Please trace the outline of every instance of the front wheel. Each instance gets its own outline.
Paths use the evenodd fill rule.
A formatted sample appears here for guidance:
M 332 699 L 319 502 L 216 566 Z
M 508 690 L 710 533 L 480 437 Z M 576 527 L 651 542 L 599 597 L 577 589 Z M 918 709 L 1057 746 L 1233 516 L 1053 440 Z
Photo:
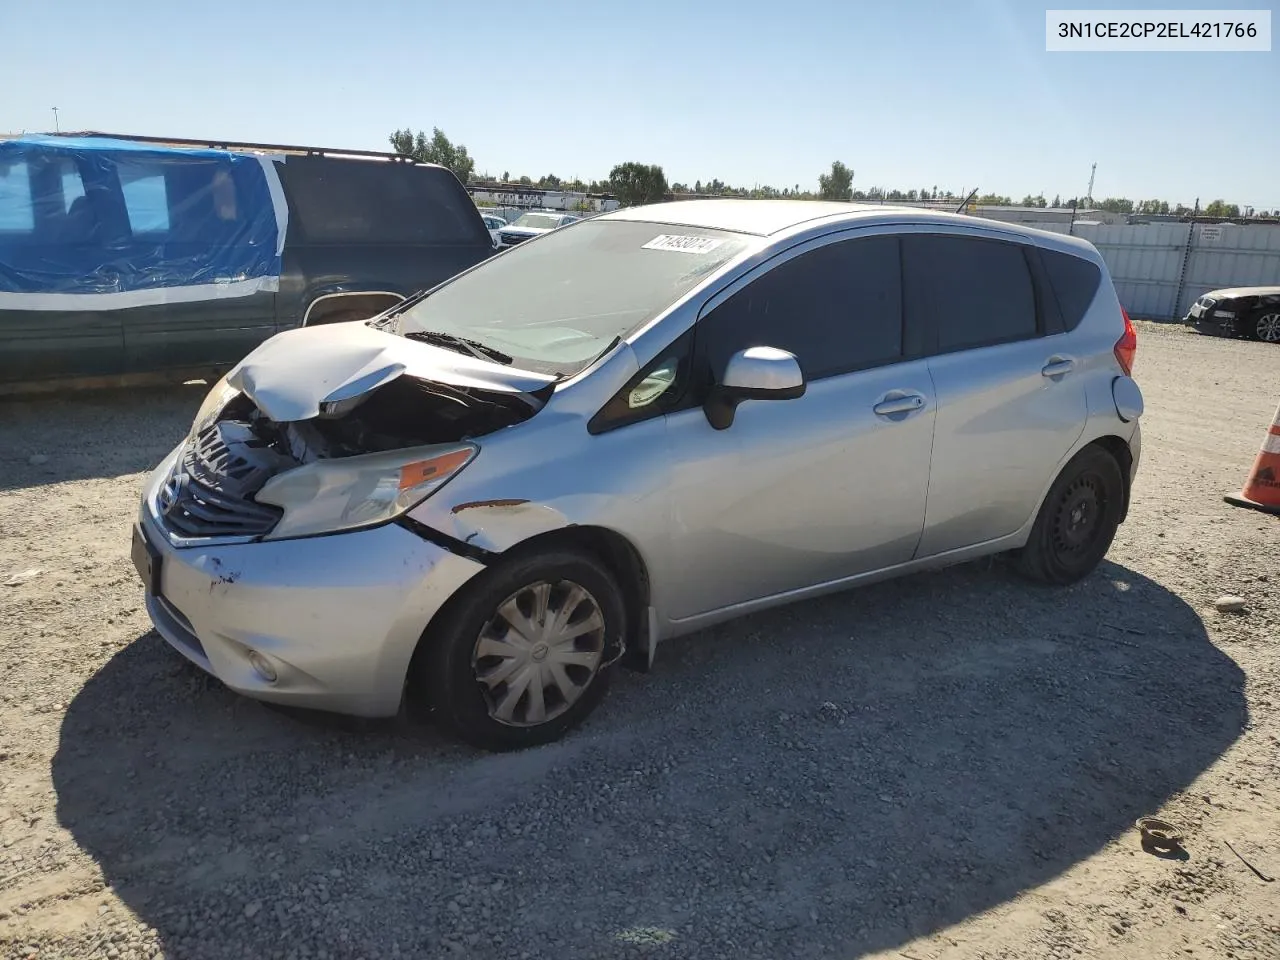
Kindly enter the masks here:
M 1034 524 L 1028 542 L 1017 557 L 1019 571 L 1031 580 L 1057 585 L 1067 585 L 1081 580 L 1095 569 L 1109 549 L 1119 524 L 1123 507 L 1124 479 L 1116 459 L 1100 446 L 1089 446 L 1076 455 L 1063 469 L 1047 495 Z
M 614 580 L 597 562 L 576 552 L 560 551 L 515 559 L 492 568 L 470 583 L 423 641 L 431 646 L 417 661 L 419 688 L 426 691 L 431 708 L 446 729 L 473 745 L 490 750 L 515 749 L 554 741 L 583 720 L 599 704 L 607 689 L 611 664 L 620 649 L 625 621 L 623 595 Z
M 1250 329 L 1250 334 L 1256 339 L 1270 343 L 1280 343 L 1280 310 L 1274 309 L 1269 309 L 1254 315 Z

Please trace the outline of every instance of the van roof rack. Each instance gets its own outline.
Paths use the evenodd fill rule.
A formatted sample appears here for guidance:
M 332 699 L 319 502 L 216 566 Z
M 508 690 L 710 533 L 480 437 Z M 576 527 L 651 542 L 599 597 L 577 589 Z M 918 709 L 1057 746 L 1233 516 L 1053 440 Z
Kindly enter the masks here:
M 402 161 L 413 164 L 419 162 L 413 157 L 393 152 L 340 148 L 246 142 L 239 141 L 149 136 L 112 133 L 96 131 L 65 131 L 50 135 L 65 137 L 98 137 L 176 147 L 189 146 L 228 150 L 235 149 L 322 156 L 327 155 L 377 158 Z

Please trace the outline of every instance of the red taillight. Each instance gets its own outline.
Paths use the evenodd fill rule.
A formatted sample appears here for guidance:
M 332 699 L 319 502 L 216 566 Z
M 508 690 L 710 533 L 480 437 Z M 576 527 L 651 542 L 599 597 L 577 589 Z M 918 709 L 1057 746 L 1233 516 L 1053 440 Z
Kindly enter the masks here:
M 1126 310 L 1122 306 L 1121 311 L 1124 321 L 1124 333 L 1114 346 L 1114 354 L 1125 375 L 1131 375 L 1137 348 L 1137 337 L 1136 330 Z

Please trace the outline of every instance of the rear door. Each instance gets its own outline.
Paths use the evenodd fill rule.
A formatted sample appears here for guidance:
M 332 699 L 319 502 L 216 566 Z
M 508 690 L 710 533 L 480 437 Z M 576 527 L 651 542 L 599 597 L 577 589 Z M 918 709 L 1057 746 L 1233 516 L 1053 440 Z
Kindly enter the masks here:
M 1046 304 L 1046 290 L 1032 247 L 971 234 L 916 234 L 903 236 L 904 291 L 908 322 L 925 330 L 927 361 L 938 403 L 925 525 L 918 556 L 926 557 L 1005 536 L 1018 530 L 1030 517 L 1061 462 L 1083 431 L 1087 414 L 1081 362 Z
M 902 319 L 898 237 L 882 235 L 823 241 L 787 253 L 760 270 L 751 281 L 716 298 L 695 326 L 693 377 L 703 383 L 719 376 L 732 353 L 754 346 L 773 346 L 795 353 L 807 381 L 806 393 L 798 399 L 743 402 L 727 430 L 712 429 L 700 405 L 667 415 L 671 460 L 673 562 L 679 571 L 670 606 L 675 620 L 905 562 L 916 550 L 924 520 L 935 407 L 927 364 Z
M 280 329 L 301 325 L 309 304 L 319 296 L 347 292 L 387 292 L 404 296 L 432 287 L 493 254 L 493 242 L 477 208 L 456 177 L 448 169 L 399 161 L 306 156 L 289 158 L 278 166 L 291 211 L 290 239 L 285 248 L 285 274 L 281 284 L 282 311 Z
M 62 301 L 74 302 L 72 291 L 81 277 L 64 266 L 51 270 L 50 265 L 109 263 L 114 228 L 110 202 L 105 202 L 101 191 L 87 190 L 79 161 L 56 151 L 43 152 L 26 150 L 23 159 L 0 162 L 0 272 L 0 382 L 30 381 L 62 377 L 88 377 L 118 374 L 125 364 L 121 319 L 117 311 L 81 309 L 63 306 Z

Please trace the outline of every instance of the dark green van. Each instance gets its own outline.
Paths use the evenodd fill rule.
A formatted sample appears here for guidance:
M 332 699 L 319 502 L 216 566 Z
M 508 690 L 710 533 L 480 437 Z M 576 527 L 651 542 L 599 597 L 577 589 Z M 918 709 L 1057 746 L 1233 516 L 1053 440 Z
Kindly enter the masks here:
M 462 185 L 448 169 L 391 155 L 258 145 L 204 146 L 91 134 L 29 137 L 0 141 L 0 394 L 53 385 L 124 383 L 137 377 L 202 375 L 232 365 L 265 339 L 286 328 L 373 316 L 419 290 L 430 288 L 493 254 L 492 238 Z

